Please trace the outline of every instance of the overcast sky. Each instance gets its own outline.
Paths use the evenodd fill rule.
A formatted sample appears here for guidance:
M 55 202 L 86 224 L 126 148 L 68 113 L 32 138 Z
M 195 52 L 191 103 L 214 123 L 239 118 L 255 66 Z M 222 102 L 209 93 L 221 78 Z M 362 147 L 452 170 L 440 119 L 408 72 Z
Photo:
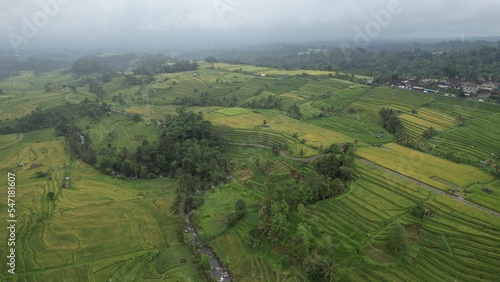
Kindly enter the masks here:
M 116 48 L 134 50 L 140 48 L 146 50 L 180 48 L 197 48 L 204 49 L 228 44 L 235 45 L 286 42 L 291 43 L 307 41 L 344 41 L 352 46 L 367 41 L 390 39 L 453 38 L 480 36 L 500 36 L 500 0 L 458 0 L 454 1 L 434 0 L 266 0 L 106 0 L 0 0 L 0 49 L 49 47 L 72 48 Z

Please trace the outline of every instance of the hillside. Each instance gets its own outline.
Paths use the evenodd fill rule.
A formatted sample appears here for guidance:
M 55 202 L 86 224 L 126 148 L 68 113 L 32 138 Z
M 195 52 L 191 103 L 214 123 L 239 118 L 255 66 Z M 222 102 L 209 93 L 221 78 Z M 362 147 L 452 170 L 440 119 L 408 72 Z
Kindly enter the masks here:
M 365 78 L 335 72 L 303 70 L 289 71 L 264 67 L 201 62 L 190 64 L 171 62 L 155 71 L 143 66 L 141 75 L 132 70 L 140 62 L 120 62 L 131 70 L 111 74 L 95 72 L 74 74 L 68 69 L 38 74 L 32 73 L 0 81 L 0 124 L 1 172 L 16 174 L 16 275 L 9 275 L 6 263 L 1 268 L 1 281 L 111 281 L 165 280 L 170 281 L 200 281 L 219 278 L 220 272 L 209 270 L 215 259 L 206 255 L 208 246 L 234 281 L 495 281 L 499 275 L 497 263 L 500 259 L 500 172 L 500 131 L 496 126 L 500 111 L 498 105 L 386 87 L 373 87 L 362 84 Z M 391 133 L 380 114 L 382 109 L 392 109 L 402 125 L 401 131 Z M 79 137 L 95 158 L 94 164 L 83 163 L 70 140 Z M 40 128 L 22 133 L 17 129 L 31 120 L 34 114 L 50 116 L 58 122 L 41 122 Z M 184 64 L 187 69 L 196 66 L 197 70 L 173 71 Z M 438 132 L 430 136 L 423 136 L 431 127 Z M 3 227 L 0 236 L 7 239 L 8 231 Z M 8 245 L 1 245 L 2 254 L 8 253 Z M 76 128 L 65 136 L 63 128 Z M 0 209 L 7 210 L 7 201 L 2 201 Z M 172 209 L 181 200 L 183 209 Z M 123 167 L 124 162 L 129 165 L 130 175 Z M 7 220 L 5 211 L 0 219 Z

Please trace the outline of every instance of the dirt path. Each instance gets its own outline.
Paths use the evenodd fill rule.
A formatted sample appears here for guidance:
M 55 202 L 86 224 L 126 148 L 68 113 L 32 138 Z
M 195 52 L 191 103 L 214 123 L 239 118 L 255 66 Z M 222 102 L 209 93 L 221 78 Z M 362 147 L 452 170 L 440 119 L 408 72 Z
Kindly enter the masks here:
M 24 133 L 20 133 L 18 136 L 18 139 L 15 141 L 11 143 L 1 146 L 0 145 L 0 149 L 2 149 L 10 146 L 19 142 L 23 140 L 24 136 Z
M 487 208 L 464 199 L 447 193 L 434 187 L 420 181 L 411 178 L 407 176 L 374 163 L 368 160 L 364 159 L 358 157 L 357 160 L 362 162 L 368 165 L 375 167 L 398 177 L 417 184 L 434 192 L 437 194 L 445 196 L 459 201 L 470 206 L 480 209 L 497 217 L 500 217 L 500 213 Z M 292 157 L 287 154 L 283 151 L 281 151 L 280 154 L 283 158 L 304 162 L 311 162 L 317 159 L 323 155 L 320 155 L 308 158 L 298 158 Z M 271 147 L 258 144 L 238 143 L 229 143 L 230 145 L 245 146 L 250 146 L 254 147 L 270 149 Z

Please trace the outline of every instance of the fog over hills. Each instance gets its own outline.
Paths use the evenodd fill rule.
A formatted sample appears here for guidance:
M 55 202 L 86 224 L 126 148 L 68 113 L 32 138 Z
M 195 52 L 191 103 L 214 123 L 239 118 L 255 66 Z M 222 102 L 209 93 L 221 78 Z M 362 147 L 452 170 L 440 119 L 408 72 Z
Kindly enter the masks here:
M 153 0 L 141 1 L 119 0 L 101 1 L 93 0 L 83 1 L 61 0 L 23 0 L 19 1 L 1 1 L 0 6 L 0 50 L 19 50 L 37 48 L 101 48 L 123 50 L 196 50 L 248 44 L 264 44 L 278 42 L 292 43 L 318 41 L 340 41 L 350 46 L 362 47 L 371 42 L 389 39 L 398 40 L 421 38 L 449 38 L 456 39 L 500 35 L 498 20 L 499 2 L 495 0 L 463 1 L 425 0 L 421 1 L 401 0 L 350 1 L 346 0 L 333 1 L 321 0 L 305 1 L 221 0 L 165 1 Z

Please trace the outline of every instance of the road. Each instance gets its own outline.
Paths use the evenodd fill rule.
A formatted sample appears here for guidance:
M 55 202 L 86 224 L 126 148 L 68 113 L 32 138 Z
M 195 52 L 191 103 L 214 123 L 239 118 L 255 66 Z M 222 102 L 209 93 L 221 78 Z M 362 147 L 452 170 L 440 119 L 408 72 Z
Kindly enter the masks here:
M 402 174 L 379 165 L 368 160 L 364 159 L 358 157 L 357 160 L 370 166 L 375 167 L 393 175 L 408 181 L 418 184 L 422 187 L 426 188 L 432 191 L 437 194 L 442 195 L 446 197 L 451 198 L 473 207 L 477 208 L 493 215 L 500 218 L 500 213 L 487 208 L 464 199 L 447 193 L 434 187 L 420 181 L 411 178 L 407 176 Z M 284 158 L 302 162 L 311 162 L 317 159 L 323 155 L 318 155 L 313 157 L 307 158 L 297 158 L 289 156 L 286 152 L 282 151 L 281 150 L 280 155 Z M 256 147 L 260 148 L 269 149 L 272 147 L 258 144 L 240 143 L 229 143 L 231 145 Z

